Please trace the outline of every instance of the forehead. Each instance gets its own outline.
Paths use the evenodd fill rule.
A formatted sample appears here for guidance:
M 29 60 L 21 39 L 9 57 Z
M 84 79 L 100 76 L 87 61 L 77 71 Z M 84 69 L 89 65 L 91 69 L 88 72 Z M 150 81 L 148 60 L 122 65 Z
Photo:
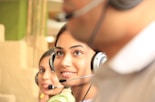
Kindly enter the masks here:
M 88 48 L 88 46 L 84 43 L 77 40 L 69 33 L 71 32 L 66 31 L 62 34 L 61 34 L 57 42 L 56 47 L 69 48 L 73 46 L 75 46 L 79 45 L 84 48 Z
M 40 62 L 40 64 L 42 64 L 47 63 L 48 65 L 48 61 L 50 56 L 47 56 L 43 58 Z

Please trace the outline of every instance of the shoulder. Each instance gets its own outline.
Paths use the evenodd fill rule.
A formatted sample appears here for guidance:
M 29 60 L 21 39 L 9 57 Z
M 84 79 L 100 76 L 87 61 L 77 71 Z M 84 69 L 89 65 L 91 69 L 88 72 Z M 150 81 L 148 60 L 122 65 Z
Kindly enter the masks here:
M 61 93 L 54 96 L 50 98 L 47 102 L 75 102 L 75 99 L 71 92 L 71 90 L 67 88 L 68 89 L 63 89 L 63 91 Z

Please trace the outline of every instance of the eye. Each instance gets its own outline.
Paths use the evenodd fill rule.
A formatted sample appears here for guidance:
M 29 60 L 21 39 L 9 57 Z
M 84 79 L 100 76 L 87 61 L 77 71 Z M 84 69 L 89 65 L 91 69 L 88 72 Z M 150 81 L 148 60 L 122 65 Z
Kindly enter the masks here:
M 82 52 L 77 50 L 75 51 L 74 52 L 75 57 L 76 56 L 80 56 L 82 53 Z
M 56 56 L 63 56 L 63 52 L 61 51 L 56 51 Z
M 41 67 L 39 69 L 39 73 L 44 73 L 45 71 L 45 69 Z

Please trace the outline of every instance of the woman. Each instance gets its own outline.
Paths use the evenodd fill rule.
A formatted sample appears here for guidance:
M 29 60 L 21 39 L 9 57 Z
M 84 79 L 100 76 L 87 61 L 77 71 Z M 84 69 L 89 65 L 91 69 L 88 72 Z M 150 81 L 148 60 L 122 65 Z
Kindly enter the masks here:
M 74 98 L 71 93 L 71 91 L 68 87 L 66 90 L 66 88 L 64 89 L 62 84 L 60 83 L 59 82 L 59 81 L 56 74 L 53 70 L 51 70 L 49 62 L 50 57 L 54 51 L 55 50 L 51 49 L 47 51 L 42 55 L 41 59 L 40 57 L 39 66 L 39 71 L 36 76 L 36 82 L 37 82 L 40 89 L 39 102 L 56 102 L 54 101 L 61 102 L 74 102 Z M 68 96 L 71 101 L 68 101 Z M 65 94 L 64 92 L 65 90 Z
M 95 95 L 97 91 L 95 87 L 91 84 L 91 76 L 92 76 L 94 72 L 93 72 L 94 70 L 91 65 L 92 60 L 96 54 L 96 52 L 89 47 L 84 43 L 79 41 L 72 37 L 72 35 L 66 30 L 66 26 L 65 25 L 57 35 L 55 45 L 55 52 L 54 65 L 55 71 L 58 77 L 64 86 L 70 86 L 73 94 L 76 99 L 76 102 L 91 102 Z M 66 80 L 70 80 L 71 81 L 66 81 Z M 64 80 L 61 80 L 62 79 Z

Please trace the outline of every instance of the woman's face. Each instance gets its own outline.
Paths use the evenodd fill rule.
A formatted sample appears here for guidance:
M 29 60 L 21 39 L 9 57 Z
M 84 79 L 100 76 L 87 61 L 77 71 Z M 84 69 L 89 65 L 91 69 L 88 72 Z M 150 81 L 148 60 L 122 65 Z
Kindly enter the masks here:
M 60 84 L 55 72 L 50 69 L 49 63 L 49 59 L 50 57 L 48 56 L 46 57 L 44 57 L 41 61 L 39 67 L 38 82 L 40 88 L 43 93 L 49 95 L 54 95 L 58 94 L 61 90 L 61 88 L 58 88 L 49 90 L 48 87 L 50 85 L 59 86 L 63 86 Z
M 55 50 L 56 54 L 56 56 L 54 61 L 54 65 L 56 73 L 59 79 L 67 79 L 78 78 L 82 76 L 84 76 L 91 75 L 92 73 L 91 66 L 91 62 L 92 58 L 95 53 L 92 49 L 89 48 L 86 44 L 76 40 L 77 39 L 73 38 L 71 34 L 67 31 L 66 31 L 62 34 L 61 34 L 57 42 Z M 67 82 L 62 83 L 67 86 L 74 86 L 90 82 L 90 78 L 84 78 L 82 79 L 78 79 Z

